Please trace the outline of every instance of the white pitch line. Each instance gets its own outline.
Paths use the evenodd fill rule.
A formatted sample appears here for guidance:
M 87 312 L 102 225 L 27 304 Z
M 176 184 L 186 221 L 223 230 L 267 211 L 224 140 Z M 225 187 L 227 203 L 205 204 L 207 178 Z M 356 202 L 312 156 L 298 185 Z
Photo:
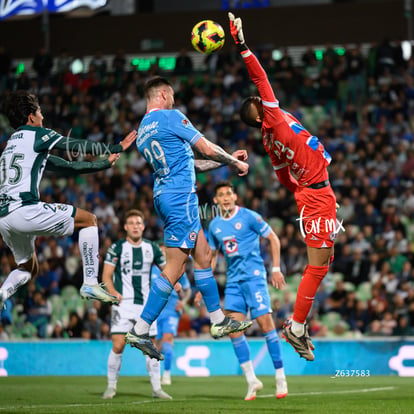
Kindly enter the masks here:
M 86 403 L 68 404 L 34 405 L 26 405 L 16 406 L 0 407 L 0 411 L 5 410 L 11 410 L 32 409 L 30 410 L 37 409 L 41 409 L 64 408 L 89 407 L 104 407 L 124 405 L 138 405 L 152 403 L 152 404 L 161 402 L 163 401 L 145 400 L 144 401 L 128 402 L 118 402 L 114 404 L 103 403 L 97 404 L 99 403 Z M 175 401 L 180 401 L 179 399 Z
M 342 394 L 365 393 L 371 392 L 386 391 L 393 390 L 397 387 L 391 386 L 387 387 L 369 388 L 362 389 L 350 390 L 328 391 L 319 391 L 299 393 L 289 393 L 287 397 L 310 396 L 317 395 L 338 394 Z M 273 398 L 276 396 L 273 394 L 269 394 L 265 395 L 257 395 L 257 398 Z
M 91 407 L 115 406 L 130 405 L 135 405 L 163 403 L 167 401 L 142 400 L 144 401 L 128 402 L 118 402 L 114 404 L 102 403 L 83 403 L 73 404 L 29 405 L 24 405 L 0 407 L 0 411 L 7 410 L 26 410 L 62 408 Z M 315 395 L 340 394 L 346 394 L 363 393 L 394 390 L 397 387 L 391 386 L 388 387 L 368 388 L 355 390 L 325 391 L 319 391 L 300 393 L 289 393 L 287 397 L 311 396 Z M 257 398 L 274 398 L 275 394 L 268 394 L 266 395 L 257 395 Z M 189 401 L 189 399 L 173 399 L 177 402 Z M 211 400 L 207 398 L 199 398 L 196 400 Z

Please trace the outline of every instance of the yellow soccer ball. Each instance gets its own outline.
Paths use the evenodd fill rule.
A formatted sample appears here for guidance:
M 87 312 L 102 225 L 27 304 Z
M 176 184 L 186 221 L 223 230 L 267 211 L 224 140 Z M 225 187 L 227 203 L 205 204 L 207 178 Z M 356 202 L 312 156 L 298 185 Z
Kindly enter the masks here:
M 223 47 L 225 40 L 225 36 L 223 28 L 217 23 L 211 20 L 204 20 L 197 23 L 193 28 L 191 34 L 191 42 L 196 51 L 205 54 L 210 54 L 219 50 Z

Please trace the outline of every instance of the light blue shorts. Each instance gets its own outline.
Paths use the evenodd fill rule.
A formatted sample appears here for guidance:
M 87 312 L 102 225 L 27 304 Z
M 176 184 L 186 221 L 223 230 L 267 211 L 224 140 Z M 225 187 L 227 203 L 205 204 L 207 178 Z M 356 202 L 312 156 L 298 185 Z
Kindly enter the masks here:
M 163 334 L 165 333 L 169 333 L 173 334 L 174 338 L 177 334 L 178 327 L 179 321 L 179 317 L 177 313 L 176 312 L 174 313 L 168 313 L 164 316 L 158 318 L 157 321 L 157 339 L 161 339 Z
M 270 304 L 270 297 L 268 292 L 267 281 L 262 278 L 257 278 L 244 281 L 239 281 L 235 283 L 227 283 L 225 289 L 225 298 L 224 309 L 228 311 L 232 311 L 241 313 L 247 315 L 248 311 L 250 310 L 251 319 L 255 319 L 262 315 L 272 312 Z
M 199 211 L 198 198 L 196 193 L 164 193 L 154 198 L 154 206 L 157 213 L 164 222 L 164 244 L 168 247 L 194 248 L 198 233 L 202 228 L 199 216 Z

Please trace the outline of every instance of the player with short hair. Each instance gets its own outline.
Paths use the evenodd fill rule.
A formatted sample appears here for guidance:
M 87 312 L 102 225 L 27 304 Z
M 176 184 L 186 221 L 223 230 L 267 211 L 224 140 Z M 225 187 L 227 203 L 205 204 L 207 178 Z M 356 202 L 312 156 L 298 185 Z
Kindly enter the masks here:
M 118 298 L 121 303 L 112 306 L 111 324 L 112 346 L 108 359 L 107 388 L 101 398 L 106 399 L 112 399 L 116 394 L 117 384 L 122 361 L 122 356 L 125 346 L 125 334 L 133 327 L 147 300 L 151 284 L 151 274 L 152 266 L 156 265 L 162 269 L 165 265 L 165 258 L 157 243 L 142 238 L 145 227 L 144 215 L 141 211 L 133 209 L 126 212 L 124 228 L 126 237 L 113 243 L 107 252 L 104 264 L 102 279 L 106 286 L 109 293 Z M 159 361 L 146 356 L 146 366 L 149 374 L 152 387 L 152 394 L 154 398 L 171 399 L 173 398 L 161 389 L 161 374 Z M 153 339 L 157 334 L 157 327 L 155 323 L 150 326 L 149 334 Z
M 148 110 L 139 126 L 137 144 L 138 150 L 151 165 L 154 171 L 154 205 L 158 215 L 164 222 L 164 239 L 166 254 L 166 265 L 161 274 L 154 282 L 146 305 L 136 325 L 126 336 L 126 341 L 152 357 L 162 359 L 162 355 L 153 345 L 148 336 L 149 327 L 158 316 L 167 302 L 174 285 L 184 272 L 185 263 L 191 252 L 194 263 L 194 277 L 196 285 L 202 294 L 212 322 L 211 331 L 212 336 L 218 338 L 233 332 L 244 330 L 252 323 L 248 321 L 242 322 L 236 321 L 224 315 L 220 307 L 218 288 L 211 269 L 211 253 L 200 222 L 198 200 L 195 190 L 195 171 L 206 171 L 220 166 L 224 163 L 233 167 L 242 175 L 248 174 L 248 164 L 243 161 L 248 157 L 246 151 L 236 151 L 233 156 L 208 140 L 194 127 L 185 115 L 178 110 L 173 109 L 174 101 L 174 92 L 170 82 L 163 77 L 155 77 L 145 83 L 144 92 Z M 206 159 L 194 161 L 193 148 Z
M 99 241 L 96 217 L 91 213 L 67 204 L 42 202 L 39 197 L 39 184 L 45 169 L 68 175 L 74 175 L 99 171 L 110 168 L 119 157 L 119 153 L 125 151 L 136 138 L 136 131 L 129 133 L 120 144 L 107 146 L 93 142 L 65 137 L 55 131 L 43 127 L 43 117 L 37 97 L 26 91 L 11 92 L 6 100 L 4 111 L 15 131 L 10 137 L 0 159 L 0 232 L 5 242 L 10 248 L 18 267 L 10 273 L 0 289 L 0 306 L 23 285 L 38 274 L 39 268 L 34 243 L 37 236 L 68 236 L 79 230 L 79 249 L 82 257 L 84 282 L 81 288 L 81 297 L 113 303 L 118 301 L 98 283 L 98 257 Z M 109 155 L 107 159 L 92 162 L 70 161 L 50 154 L 51 149 L 59 149 L 72 154 L 80 154 Z
M 260 215 L 246 208 L 236 205 L 237 196 L 231 183 L 226 181 L 216 184 L 214 202 L 218 205 L 220 214 L 211 221 L 208 231 L 208 241 L 214 255 L 213 265 L 216 263 L 217 252 L 221 251 L 224 255 L 227 267 L 227 279 L 225 289 L 225 300 L 224 307 L 226 315 L 240 321 L 245 320 L 249 311 L 252 319 L 256 320 L 266 340 L 267 347 L 275 369 L 276 398 L 285 398 L 288 392 L 281 354 L 281 350 L 278 336 L 271 313 L 270 296 L 268 291 L 266 270 L 260 252 L 260 237 L 266 238 L 270 243 L 273 263 L 271 280 L 274 287 L 282 289 L 285 287 L 285 280 L 280 268 L 280 240 L 271 228 Z M 255 400 L 257 391 L 263 389 L 263 384 L 255 375 L 253 364 L 250 357 L 250 349 L 244 333 L 234 333 L 230 335 L 235 352 L 248 383 L 248 390 L 245 400 Z
M 334 254 L 334 240 L 340 227 L 336 220 L 336 197 L 330 185 L 327 167 L 332 159 L 318 139 L 306 130 L 295 117 L 280 108 L 265 71 L 255 56 L 245 43 L 241 19 L 229 13 L 231 34 L 246 65 L 251 78 L 258 89 L 260 95 L 247 98 L 243 103 L 240 114 L 243 121 L 249 125 L 261 129 L 265 148 L 270 157 L 275 171 L 281 183 L 294 194 L 298 209 L 300 229 L 307 245 L 308 263 L 299 286 L 293 316 L 285 322 L 283 332 L 286 339 L 302 357 L 310 361 L 314 360 L 314 347 L 309 337 L 306 319 L 311 308 L 316 291 L 327 273 Z

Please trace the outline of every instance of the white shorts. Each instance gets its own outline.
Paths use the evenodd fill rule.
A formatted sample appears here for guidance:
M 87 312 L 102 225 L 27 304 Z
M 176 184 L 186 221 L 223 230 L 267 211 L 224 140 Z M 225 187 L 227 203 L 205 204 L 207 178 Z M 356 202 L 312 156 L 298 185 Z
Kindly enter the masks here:
M 0 218 L 0 233 L 4 241 L 11 250 L 17 264 L 25 263 L 30 260 L 35 250 L 34 243 L 37 236 L 65 236 L 73 234 L 74 230 L 74 217 L 76 212 L 76 208 L 70 205 L 57 203 L 50 204 L 48 203 L 41 202 L 31 205 L 23 206 Z
M 144 305 L 140 305 L 132 304 L 134 305 L 126 304 L 122 305 L 122 301 L 120 305 L 112 305 L 111 314 L 111 334 L 125 334 L 132 329 L 142 312 Z M 150 327 L 149 336 L 157 336 L 157 325 L 155 321 Z

